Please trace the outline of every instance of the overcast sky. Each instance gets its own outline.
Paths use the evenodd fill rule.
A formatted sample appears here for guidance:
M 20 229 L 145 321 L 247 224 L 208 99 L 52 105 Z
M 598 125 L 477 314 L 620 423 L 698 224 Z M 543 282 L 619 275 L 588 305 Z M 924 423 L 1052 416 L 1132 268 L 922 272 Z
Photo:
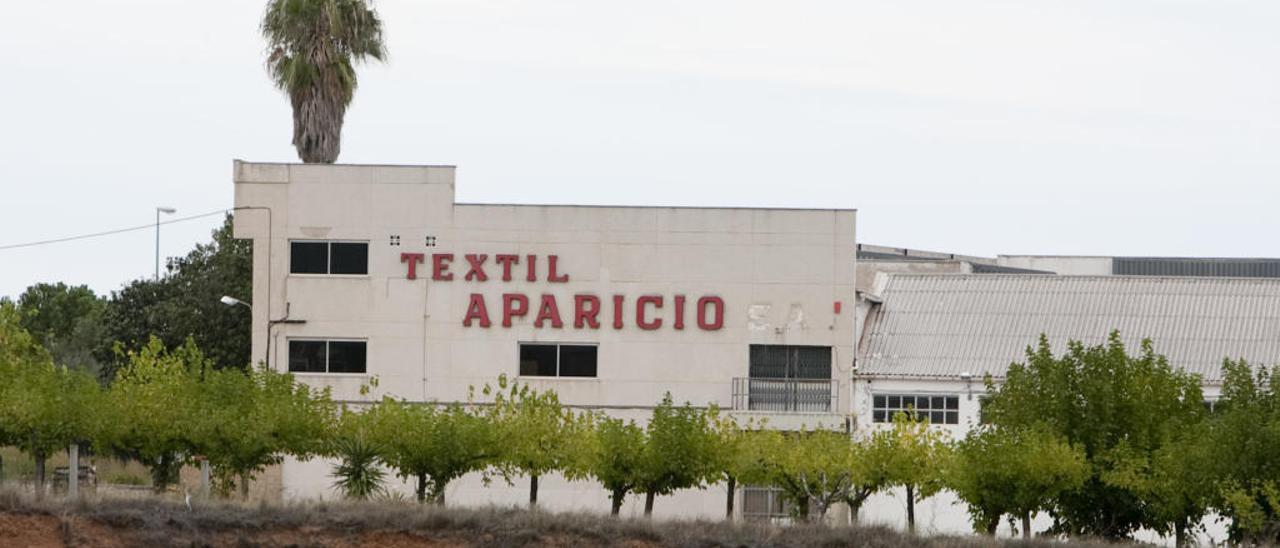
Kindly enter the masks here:
M 375 3 L 386 23 L 390 62 L 359 69 L 360 85 L 344 132 L 342 162 L 458 165 L 457 199 L 472 202 L 850 207 L 859 209 L 858 241 L 962 253 L 1280 256 L 1280 148 L 1280 3 L 1270 0 L 861 1 L 651 0 L 646 2 L 597 0 L 383 0 Z M 231 160 L 294 161 L 289 105 L 266 78 L 258 23 L 264 0 L 68 0 L 7 2 L 0 28 L 0 246 L 152 222 L 156 205 L 176 206 L 179 218 L 232 206 Z M 0 252 L 0 294 L 13 296 L 38 281 L 64 281 L 106 292 L 153 271 L 154 233 L 150 230 L 83 241 Z M 214 217 L 162 227 L 161 253 L 182 255 L 219 223 Z

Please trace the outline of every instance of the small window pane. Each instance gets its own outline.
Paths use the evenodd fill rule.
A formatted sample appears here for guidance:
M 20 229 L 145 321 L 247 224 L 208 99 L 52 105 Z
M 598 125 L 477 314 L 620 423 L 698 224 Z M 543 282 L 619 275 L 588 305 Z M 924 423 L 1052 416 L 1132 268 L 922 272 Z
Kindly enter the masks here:
M 331 261 L 330 274 L 357 274 L 362 275 L 368 273 L 368 243 L 348 243 L 336 242 L 331 244 Z
M 946 413 L 946 424 L 958 424 L 958 412 L 955 411 L 951 411 Z
M 899 396 L 888 396 L 888 408 L 902 408 L 902 398 Z
M 291 242 L 290 265 L 290 272 L 302 274 L 326 274 L 328 266 L 328 242 Z
M 560 345 L 560 354 L 559 375 L 563 377 L 597 377 L 597 347 L 584 345 Z
M 522 344 L 520 348 L 520 376 L 556 376 L 556 345 Z
M 958 397 L 948 397 L 947 402 L 946 409 L 951 410 L 958 410 Z
M 325 365 L 326 361 L 326 345 L 324 341 L 289 341 L 289 355 L 288 366 L 290 372 L 317 372 L 322 373 L 326 371 Z
M 873 422 L 886 422 L 886 412 L 882 410 L 874 410 L 873 413 Z
M 945 416 L 945 412 L 941 411 L 934 411 L 929 415 L 929 419 L 930 423 L 935 424 L 945 424 L 946 419 Z
M 931 402 L 930 409 L 945 409 L 945 398 L 940 396 L 931 398 Z
M 366 373 L 366 358 L 367 346 L 365 341 L 329 341 L 329 373 Z
M 886 404 L 886 397 L 882 395 L 874 395 L 873 398 L 873 408 L 884 408 Z

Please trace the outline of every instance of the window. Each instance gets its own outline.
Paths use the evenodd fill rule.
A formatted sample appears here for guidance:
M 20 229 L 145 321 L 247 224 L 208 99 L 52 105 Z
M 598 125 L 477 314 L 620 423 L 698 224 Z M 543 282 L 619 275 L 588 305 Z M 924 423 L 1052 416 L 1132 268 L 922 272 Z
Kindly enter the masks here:
M 288 364 L 289 372 L 314 373 L 365 373 L 367 361 L 367 342 L 351 340 L 289 340 L 288 351 L 289 355 Z
M 873 405 L 872 414 L 873 422 L 880 423 L 892 422 L 894 415 L 899 412 L 912 413 L 921 420 L 927 420 L 932 424 L 959 424 L 959 396 L 953 395 L 914 395 L 892 394 L 878 394 L 873 396 Z
M 743 518 L 748 521 L 767 521 L 778 520 L 792 517 L 793 504 L 784 497 L 783 492 L 780 488 L 763 486 L 744 486 L 741 491 L 742 511 Z
M 522 343 L 519 347 L 519 376 L 570 377 L 597 377 L 597 369 L 598 347 L 593 345 Z
M 368 243 L 358 242 L 295 241 L 290 241 L 290 274 L 345 274 L 363 275 L 368 273 Z
M 831 377 L 832 352 L 829 346 L 751 345 L 749 351 L 749 379 L 735 379 L 734 398 L 736 409 L 801 412 L 829 412 L 833 409 L 837 395 L 837 384 Z

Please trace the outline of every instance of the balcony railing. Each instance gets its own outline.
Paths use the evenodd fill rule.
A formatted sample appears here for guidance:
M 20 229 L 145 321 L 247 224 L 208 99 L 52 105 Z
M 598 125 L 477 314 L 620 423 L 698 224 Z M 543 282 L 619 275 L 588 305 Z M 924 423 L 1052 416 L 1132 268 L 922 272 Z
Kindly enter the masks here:
M 733 383 L 733 410 L 811 413 L 829 413 L 837 408 L 838 396 L 838 382 L 833 380 L 782 379 L 771 378 L 734 378 Z

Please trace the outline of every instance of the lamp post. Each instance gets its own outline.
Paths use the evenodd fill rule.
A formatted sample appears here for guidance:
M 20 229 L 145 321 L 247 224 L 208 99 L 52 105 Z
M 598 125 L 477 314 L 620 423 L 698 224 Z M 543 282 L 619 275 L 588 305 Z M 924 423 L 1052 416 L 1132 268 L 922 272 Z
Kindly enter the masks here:
M 252 306 L 248 303 L 230 296 L 225 296 L 225 295 L 220 298 L 220 302 L 225 305 L 229 306 L 242 305 L 252 310 Z
M 168 214 L 172 214 L 176 213 L 176 209 L 171 207 L 156 206 L 155 241 L 155 280 L 159 279 L 160 252 L 159 248 L 160 242 L 160 234 L 159 230 L 160 224 L 160 217 L 161 213 Z

